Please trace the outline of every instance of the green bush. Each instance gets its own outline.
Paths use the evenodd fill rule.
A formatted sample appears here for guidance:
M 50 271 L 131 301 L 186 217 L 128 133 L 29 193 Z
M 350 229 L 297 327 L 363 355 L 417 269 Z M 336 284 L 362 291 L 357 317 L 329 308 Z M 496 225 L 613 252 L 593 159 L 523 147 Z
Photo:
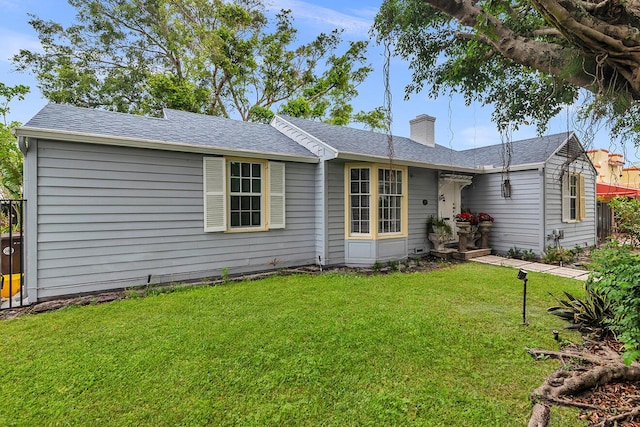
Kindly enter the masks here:
M 561 247 L 548 246 L 542 258 L 544 262 L 549 264 L 564 263 L 572 263 L 575 259 L 575 253 L 571 250 L 565 249 Z
M 625 363 L 630 363 L 640 357 L 640 255 L 632 251 L 632 247 L 628 245 L 622 245 L 615 241 L 610 241 L 601 248 L 592 252 L 592 271 L 588 283 L 608 298 L 612 306 L 614 315 L 610 327 L 624 344 L 624 356 Z
M 613 210 L 617 227 L 619 232 L 630 240 L 634 246 L 638 246 L 640 243 L 640 201 L 636 199 L 628 199 L 624 197 L 617 196 L 610 201 L 609 205 Z
M 514 248 L 510 248 L 507 253 L 508 257 L 516 259 L 520 259 L 522 256 L 522 250 L 516 247 L 512 247 Z
M 516 247 L 514 247 L 508 250 L 507 255 L 509 258 L 525 260 L 526 261 L 531 261 L 537 259 L 537 256 L 533 250 L 531 249 L 522 250 Z

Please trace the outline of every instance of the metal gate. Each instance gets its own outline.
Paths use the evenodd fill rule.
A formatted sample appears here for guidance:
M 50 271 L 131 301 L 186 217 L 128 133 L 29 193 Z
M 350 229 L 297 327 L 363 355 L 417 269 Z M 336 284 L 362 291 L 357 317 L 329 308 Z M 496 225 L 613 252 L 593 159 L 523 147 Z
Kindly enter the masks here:
M 613 234 L 613 214 L 612 210 L 608 204 L 604 202 L 598 201 L 597 204 L 597 233 L 598 243 L 600 244 L 606 241 L 608 237 Z
M 0 309 L 6 309 L 24 306 L 28 304 L 27 292 L 24 285 L 25 260 L 23 247 L 25 200 L 0 200 L 0 266 L 2 275 L 0 285 Z

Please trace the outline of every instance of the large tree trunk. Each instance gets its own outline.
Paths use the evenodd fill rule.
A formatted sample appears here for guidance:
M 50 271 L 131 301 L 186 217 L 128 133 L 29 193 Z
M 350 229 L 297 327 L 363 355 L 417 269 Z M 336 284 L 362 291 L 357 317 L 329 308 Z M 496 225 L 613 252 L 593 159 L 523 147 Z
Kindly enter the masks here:
M 597 425 L 608 426 L 618 422 L 638 416 L 640 412 L 640 406 L 630 410 L 618 408 L 605 408 L 594 405 L 572 401 L 572 397 L 612 382 L 631 382 L 640 381 L 640 364 L 625 365 L 617 352 L 603 345 L 594 346 L 592 343 L 590 350 L 570 348 L 560 352 L 536 349 L 528 349 L 529 353 L 536 358 L 545 358 L 552 357 L 562 361 L 563 367 L 557 370 L 547 378 L 543 384 L 531 393 L 531 399 L 534 404 L 528 427 L 544 427 L 548 426 L 551 408 L 555 406 L 571 406 L 583 409 L 598 410 L 607 413 L 607 417 Z

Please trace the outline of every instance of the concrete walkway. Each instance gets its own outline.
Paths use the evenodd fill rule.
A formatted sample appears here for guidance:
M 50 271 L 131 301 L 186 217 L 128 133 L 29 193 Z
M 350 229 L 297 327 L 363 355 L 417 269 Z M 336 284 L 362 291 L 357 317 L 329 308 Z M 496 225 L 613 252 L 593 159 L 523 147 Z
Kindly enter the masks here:
M 528 271 L 539 272 L 563 277 L 572 278 L 585 281 L 589 275 L 587 271 L 547 264 L 507 258 L 493 255 L 488 255 L 470 259 L 471 261 L 500 266 L 513 267 L 518 269 L 522 268 Z

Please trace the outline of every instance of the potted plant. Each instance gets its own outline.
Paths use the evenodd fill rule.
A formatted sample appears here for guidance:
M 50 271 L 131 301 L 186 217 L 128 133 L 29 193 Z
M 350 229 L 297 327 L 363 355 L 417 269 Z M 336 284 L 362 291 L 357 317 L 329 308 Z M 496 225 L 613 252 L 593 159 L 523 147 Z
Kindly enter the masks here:
M 481 212 L 477 214 L 477 219 L 480 226 L 490 226 L 494 222 L 494 218 L 490 215 L 489 214 L 484 212 Z
M 476 218 L 470 211 L 464 211 L 455 215 L 455 218 L 457 227 L 461 229 L 461 231 L 468 231 L 471 225 L 476 223 Z
M 442 251 L 446 242 L 451 241 L 453 237 L 453 234 L 451 226 L 448 221 L 442 218 L 438 218 L 431 216 L 427 222 L 427 232 L 428 238 L 433 245 L 435 250 Z

